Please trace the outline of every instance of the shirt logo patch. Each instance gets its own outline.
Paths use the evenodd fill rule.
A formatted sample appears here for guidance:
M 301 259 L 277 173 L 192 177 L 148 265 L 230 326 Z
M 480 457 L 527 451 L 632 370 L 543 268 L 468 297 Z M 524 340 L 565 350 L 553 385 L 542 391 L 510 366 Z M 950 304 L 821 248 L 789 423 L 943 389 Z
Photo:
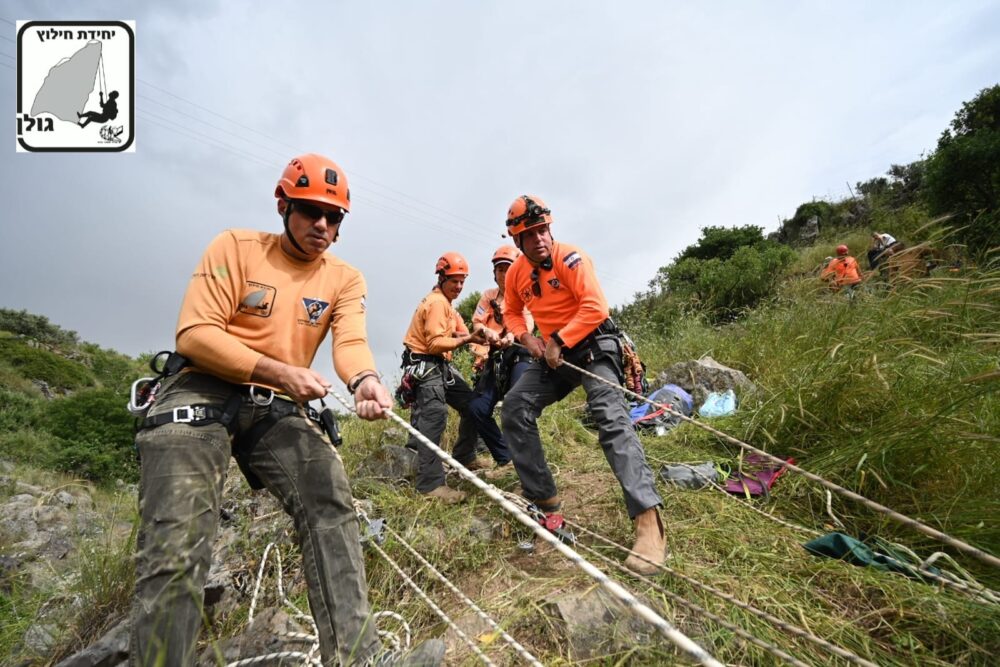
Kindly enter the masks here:
M 546 282 L 554 289 L 559 289 L 561 285 L 560 281 L 556 278 L 551 279 Z
M 329 307 L 329 302 L 322 301 L 317 299 L 307 298 L 303 298 L 302 302 L 308 317 L 308 322 L 303 322 L 316 327 L 319 323 L 319 320 Z
M 247 281 L 238 309 L 238 312 L 250 315 L 262 317 L 269 317 L 272 309 L 274 300 L 276 293 L 276 288 L 252 281 Z
M 582 258 L 577 251 L 572 251 L 563 258 L 564 263 L 566 264 L 567 268 L 574 269 L 582 260 Z

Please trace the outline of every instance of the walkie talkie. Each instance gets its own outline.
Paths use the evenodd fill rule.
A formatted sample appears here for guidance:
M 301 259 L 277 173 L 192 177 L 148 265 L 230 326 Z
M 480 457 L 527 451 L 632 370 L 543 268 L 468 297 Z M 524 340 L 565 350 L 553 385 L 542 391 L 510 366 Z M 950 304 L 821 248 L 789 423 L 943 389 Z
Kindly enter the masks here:
M 320 423 L 334 446 L 338 447 L 342 444 L 343 440 L 340 434 L 338 425 L 335 413 L 331 407 L 326 406 L 325 401 L 320 399 L 322 409 L 319 414 Z

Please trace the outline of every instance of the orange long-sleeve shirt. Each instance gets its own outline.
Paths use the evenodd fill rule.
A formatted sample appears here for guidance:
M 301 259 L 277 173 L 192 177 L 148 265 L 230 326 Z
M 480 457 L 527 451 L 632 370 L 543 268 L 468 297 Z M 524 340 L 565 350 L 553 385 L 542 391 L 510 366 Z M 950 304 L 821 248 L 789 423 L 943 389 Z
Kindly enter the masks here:
M 452 335 L 456 333 L 465 334 L 469 333 L 463 319 L 440 289 L 435 287 L 420 303 L 415 311 L 402 343 L 413 353 L 440 356 L 450 361 L 452 351 L 461 345 L 460 341 Z
M 854 257 L 848 256 L 832 259 L 821 273 L 821 279 L 826 279 L 833 278 L 837 286 L 844 286 L 857 284 L 862 281 L 861 271 L 857 261 Z
M 196 368 L 235 383 L 247 383 L 262 355 L 298 367 L 309 367 L 328 330 L 333 334 L 333 364 L 338 375 L 345 383 L 362 371 L 376 369 L 367 339 L 365 305 L 366 285 L 361 272 L 329 253 L 309 262 L 293 259 L 280 248 L 280 235 L 246 230 L 226 230 L 212 241 L 194 272 L 183 301 L 176 331 L 176 350 L 191 360 Z
M 564 343 L 571 348 L 585 338 L 609 316 L 609 308 L 589 257 L 575 246 L 554 241 L 551 252 L 551 268 L 534 267 L 525 255 L 519 256 L 508 270 L 505 283 L 504 321 L 509 331 L 517 337 L 530 330 L 523 314 L 525 308 L 530 310 L 545 341 L 557 330 Z M 536 281 L 541 295 L 535 296 L 533 287 Z M 532 273 L 537 269 L 537 281 L 532 279 Z
M 504 323 L 497 319 L 498 313 L 503 318 L 503 311 L 504 297 L 499 296 L 499 288 L 490 288 L 483 292 L 472 317 L 473 324 L 481 324 L 502 336 L 506 334 L 508 330 Z M 489 354 L 490 345 L 474 344 L 468 345 L 476 358 L 477 363 L 481 363 Z M 529 311 L 525 307 L 523 314 L 526 324 L 527 330 L 531 331 L 534 326 L 533 319 Z

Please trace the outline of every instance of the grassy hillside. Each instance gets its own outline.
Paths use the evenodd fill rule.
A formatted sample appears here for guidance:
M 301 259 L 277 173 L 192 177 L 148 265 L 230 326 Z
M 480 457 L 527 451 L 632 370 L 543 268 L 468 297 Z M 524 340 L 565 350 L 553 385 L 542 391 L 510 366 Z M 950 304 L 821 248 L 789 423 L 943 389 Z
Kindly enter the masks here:
M 954 273 L 942 267 L 928 277 L 891 286 L 875 279 L 852 301 L 822 289 L 812 271 L 829 251 L 825 243 L 797 250 L 774 293 L 740 316 L 720 324 L 692 309 L 660 328 L 653 317 L 626 319 L 652 375 L 675 362 L 707 355 L 747 373 L 760 392 L 744 397 L 738 412 L 711 425 L 775 454 L 794 456 L 801 466 L 995 554 L 1000 553 L 1000 493 L 997 489 L 1000 413 L 997 365 L 1000 269 L 990 263 Z M 45 664 L 87 645 L 128 609 L 132 536 L 120 523 L 134 521 L 134 497 L 114 489 L 114 479 L 135 479 L 124 391 L 130 378 L 142 374 L 141 363 L 84 343 L 38 345 L 23 334 L 0 337 L 0 456 L 18 466 L 0 489 L 0 501 L 18 493 L 14 479 L 55 488 L 93 479 L 95 500 L 112 529 L 60 565 L 75 581 L 72 594 L 6 574 L 0 583 L 0 662 Z M 992 665 L 1000 648 L 1000 609 L 909 578 L 810 556 L 801 546 L 811 536 L 756 513 L 738 500 L 713 490 L 683 491 L 660 483 L 673 569 L 882 665 Z M 361 468 L 380 448 L 389 424 L 345 419 L 343 456 L 362 499 L 545 664 L 578 664 L 581 659 L 547 610 L 548 599 L 593 588 L 592 580 L 544 544 L 529 552 L 517 546 L 531 535 L 469 485 L 470 503 L 448 508 L 428 503 L 410 488 L 364 478 Z M 583 395 L 578 391 L 547 412 L 539 426 L 570 519 L 617 542 L 630 545 L 631 530 L 617 486 L 593 433 L 583 425 Z M 654 586 L 636 581 L 589 557 L 725 663 L 770 665 L 776 658 L 672 600 L 664 589 L 699 605 L 813 666 L 844 662 L 671 573 L 656 576 Z M 265 496 L 251 495 L 234 470 L 229 483 L 228 507 L 241 507 L 230 567 L 251 581 L 267 542 L 281 543 L 291 598 L 303 609 L 307 606 L 289 523 Z M 403 614 L 419 637 L 442 635 L 448 629 L 382 558 L 369 548 L 366 555 L 373 607 Z M 755 507 L 798 526 L 825 532 L 834 528 L 822 488 L 790 473 Z M 689 424 L 660 437 L 643 438 L 650 464 L 712 461 L 729 468 L 738 465 L 738 449 Z M 835 495 L 829 509 L 852 535 L 878 535 L 927 557 L 942 545 Z M 586 664 L 668 664 L 678 658 L 663 639 L 635 640 L 613 641 Z M 383 546 L 453 618 L 468 619 L 464 606 L 392 537 Z M 232 607 L 215 615 L 203 636 L 206 646 L 237 634 L 246 627 L 251 585 L 245 585 Z M 56 644 L 45 654 L 27 652 L 22 641 L 27 628 L 54 615 L 60 620 Z M 945 548 L 981 583 L 1000 589 L 998 572 Z M 516 664 L 516 656 L 489 634 L 476 633 L 480 646 L 499 664 Z M 619 563 L 625 556 L 587 537 L 582 542 Z M 467 648 L 449 654 L 451 664 L 477 664 Z M 843 235 L 857 253 L 865 246 L 863 231 Z M 44 380 L 55 398 L 45 398 L 36 380 Z M 514 491 L 517 480 L 510 476 L 497 486 Z M 451 423 L 445 442 L 453 441 L 457 424 Z

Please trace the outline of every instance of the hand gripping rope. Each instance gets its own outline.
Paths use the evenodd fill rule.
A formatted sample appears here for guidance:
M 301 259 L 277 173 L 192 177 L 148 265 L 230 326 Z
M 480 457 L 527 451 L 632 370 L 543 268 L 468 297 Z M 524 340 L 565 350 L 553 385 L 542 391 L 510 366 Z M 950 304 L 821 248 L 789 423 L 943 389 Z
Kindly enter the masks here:
M 656 627 L 658 631 L 682 651 L 706 667 L 723 667 L 723 665 L 692 640 L 651 609 L 564 543 L 501 494 L 499 490 L 484 482 L 390 409 L 385 409 L 384 414 L 417 438 L 440 458 L 454 468 L 458 474 L 500 505 L 506 511 L 561 553 L 616 597 L 635 615 Z M 353 411 L 353 406 L 337 392 L 331 389 L 329 393 L 348 409 Z
M 575 370 L 582 374 L 614 387 L 626 394 L 648 404 L 665 410 L 675 416 L 746 450 L 752 451 L 829 489 L 858 502 L 873 510 L 942 542 L 985 563 L 1000 568 L 1000 559 L 978 548 L 869 499 L 788 462 L 675 410 L 669 405 L 656 402 L 564 360 L 560 359 L 560 364 Z M 513 344 L 524 347 L 518 343 Z

